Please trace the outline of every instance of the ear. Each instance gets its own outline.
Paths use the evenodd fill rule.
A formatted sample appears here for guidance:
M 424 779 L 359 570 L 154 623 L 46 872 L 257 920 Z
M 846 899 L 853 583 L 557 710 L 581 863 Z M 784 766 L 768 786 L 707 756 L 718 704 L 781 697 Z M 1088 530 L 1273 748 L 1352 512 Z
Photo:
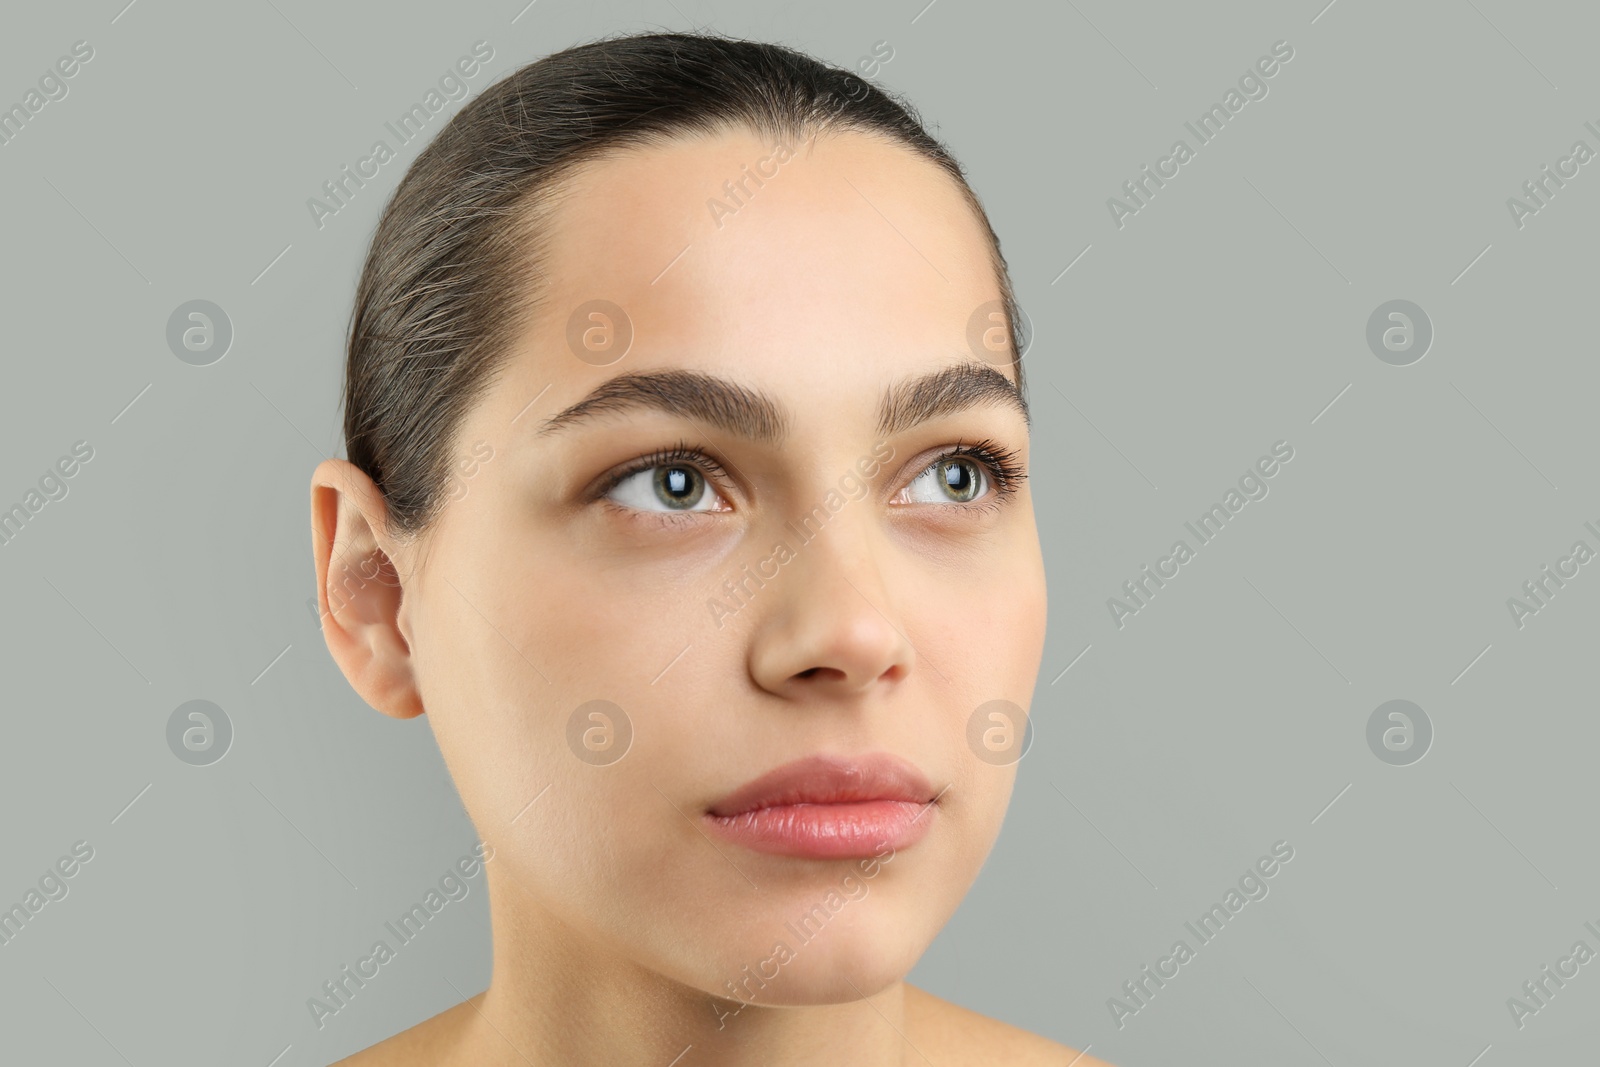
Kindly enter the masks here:
M 360 469 L 343 459 L 325 459 L 313 472 L 311 491 L 311 526 L 321 625 L 327 647 L 353 688 L 371 707 L 397 718 L 409 718 L 424 713 L 402 609 L 402 577 L 394 559 L 404 557 L 386 532 L 387 508 L 380 490 Z

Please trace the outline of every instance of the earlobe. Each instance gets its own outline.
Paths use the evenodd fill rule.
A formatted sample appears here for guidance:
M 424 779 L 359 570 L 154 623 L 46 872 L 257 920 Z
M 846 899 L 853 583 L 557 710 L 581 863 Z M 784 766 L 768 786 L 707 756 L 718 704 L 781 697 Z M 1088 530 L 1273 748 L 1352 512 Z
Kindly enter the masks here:
M 400 553 L 386 532 L 387 511 L 381 492 L 361 470 L 343 459 L 326 459 L 314 470 L 311 487 L 311 530 L 321 626 L 328 649 L 356 692 L 375 709 L 397 718 L 411 718 L 425 711 L 417 688 L 411 646 L 405 635 L 402 613 L 404 579 L 394 560 Z

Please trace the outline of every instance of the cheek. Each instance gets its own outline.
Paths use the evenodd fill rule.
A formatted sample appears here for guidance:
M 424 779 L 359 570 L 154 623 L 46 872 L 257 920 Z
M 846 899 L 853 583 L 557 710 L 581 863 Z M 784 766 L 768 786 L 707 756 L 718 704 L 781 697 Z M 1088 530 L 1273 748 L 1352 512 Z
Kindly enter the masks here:
M 546 785 L 592 788 L 598 784 L 592 772 L 638 763 L 640 727 L 652 716 L 644 702 L 660 694 L 649 685 L 672 655 L 653 667 L 652 643 L 642 634 L 654 613 L 599 589 L 592 578 L 552 564 L 539 569 L 520 562 L 495 574 L 451 575 L 450 584 L 427 591 L 430 604 L 415 647 L 424 706 L 463 795 L 480 792 L 484 803 L 509 820 Z M 603 794 L 594 798 L 602 809 L 612 806 Z
M 1030 536 L 1020 538 L 1013 552 L 1009 575 L 1002 583 L 1006 588 L 1003 595 L 1005 617 L 1000 626 L 1009 647 L 1007 657 L 1013 669 L 1025 681 L 1024 697 L 1031 695 L 1043 652 L 1048 616 L 1046 580 L 1041 548 L 1030 521 L 1027 527 Z
M 542 610 L 573 591 L 557 580 L 527 586 L 539 590 L 539 599 L 517 596 L 507 587 L 468 606 L 446 585 L 459 610 L 440 610 L 425 638 L 431 641 L 423 696 L 431 726 L 463 804 L 481 837 L 496 847 L 495 870 L 518 885 L 507 893 L 536 902 L 569 926 L 624 953 L 629 946 L 614 942 L 614 932 L 636 926 L 645 886 L 671 900 L 689 897 L 692 885 L 671 886 L 673 875 L 687 877 L 681 855 L 688 846 L 669 832 L 676 815 L 652 783 L 674 792 L 673 768 L 658 757 L 654 740 L 664 724 L 648 704 L 650 679 L 622 630 L 613 629 L 603 641 L 605 612 L 592 607 L 564 616 Z M 655 831 L 639 834 L 640 814 Z
M 1043 567 L 1036 542 L 1024 543 L 931 573 L 918 562 L 903 581 L 908 594 L 903 620 L 918 648 L 935 661 L 940 674 L 934 675 L 935 689 L 945 689 L 941 674 L 970 705 L 968 711 L 989 700 L 1004 699 L 1028 708 L 1043 651 L 1047 612 Z
M 1026 717 L 1037 713 L 1033 700 L 1040 668 L 1047 618 L 1047 601 L 1042 558 L 1035 538 L 1022 538 L 967 569 L 968 578 L 955 585 L 933 583 L 943 594 L 920 598 L 910 620 L 918 647 L 935 662 L 951 684 L 947 687 L 936 678 L 931 688 L 952 693 L 944 705 L 948 750 L 957 759 L 952 792 L 966 798 L 958 803 L 962 854 L 956 866 L 980 865 L 998 836 L 1012 794 L 1018 763 L 997 766 L 985 760 L 973 749 L 972 718 L 978 715 L 977 731 L 995 725 L 979 709 L 992 701 L 1004 701 L 1020 708 Z M 1025 717 L 1015 727 L 1026 732 Z
M 636 576 L 575 564 L 550 546 L 533 545 L 514 551 L 508 541 L 475 540 L 472 544 L 441 545 L 429 564 L 432 576 L 413 607 L 419 682 L 431 725 L 464 805 L 482 836 L 504 850 L 512 870 L 519 855 L 530 862 L 521 882 L 559 911 L 566 900 L 578 911 L 585 894 L 599 901 L 611 888 L 660 884 L 656 872 L 671 865 L 673 847 L 662 834 L 619 835 L 617 827 L 637 824 L 641 811 L 682 821 L 652 783 L 673 794 L 681 768 L 702 763 L 718 702 L 683 698 L 708 686 L 702 676 L 720 651 L 686 625 L 697 604 Z

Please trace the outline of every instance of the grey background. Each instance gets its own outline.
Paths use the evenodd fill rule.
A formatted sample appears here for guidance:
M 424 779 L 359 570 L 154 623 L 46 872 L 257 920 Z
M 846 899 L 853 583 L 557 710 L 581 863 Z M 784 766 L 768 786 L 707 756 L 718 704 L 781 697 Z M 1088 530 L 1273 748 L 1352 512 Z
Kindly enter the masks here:
M 424 719 L 401 725 L 365 707 L 332 664 L 312 618 L 306 482 L 316 460 L 336 452 L 340 345 L 365 241 L 418 141 L 319 231 L 304 205 L 481 38 L 496 51 L 472 92 L 529 60 L 615 30 L 705 27 L 787 43 L 847 67 L 889 41 L 881 81 L 907 93 L 971 172 L 1033 322 L 1034 484 L 1050 579 L 1051 625 L 1034 708 L 1036 730 L 1005 830 L 977 886 L 911 977 L 937 994 L 1124 1064 L 1555 1064 L 1593 1056 L 1600 962 L 1590 963 L 1519 1030 L 1505 1001 L 1600 923 L 1600 866 L 1594 845 L 1595 665 L 1600 563 L 1591 563 L 1519 630 L 1505 602 L 1600 521 L 1595 452 L 1595 244 L 1600 162 L 1591 163 L 1519 230 L 1505 201 L 1600 121 L 1594 6 L 1504 0 L 1230 4 L 714 3 L 701 0 L 357 5 L 110 1 L 13 9 L 0 40 L 0 104 L 11 105 L 80 38 L 96 55 L 0 154 L 6 204 L 0 505 L 10 507 L 80 438 L 96 455 L 0 554 L 5 725 L 0 903 L 11 905 L 79 838 L 96 855 L 0 954 L 0 1059 L 15 1063 L 323 1065 L 483 989 L 490 948 L 482 878 L 319 1032 L 304 1003 L 474 841 Z M 1120 230 L 1105 205 L 1281 38 L 1296 51 L 1257 99 Z M 1296 454 L 1213 543 L 1119 630 L 1105 605 L 1280 439 Z M 1121 1030 L 1106 1001 L 1159 957 L 1280 838 L 1296 857 Z M 236 331 L 227 357 L 206 368 L 180 362 L 164 340 L 172 309 L 195 298 L 220 304 Z M 1382 763 L 1365 742 L 1372 709 L 1396 697 L 1415 701 L 1433 721 L 1433 750 L 1410 767 Z M 1368 314 L 1392 298 L 1420 304 L 1436 330 L 1424 360 L 1391 367 L 1366 347 Z M 195 698 L 224 707 L 235 734 L 224 760 L 193 767 L 167 749 L 168 716 Z

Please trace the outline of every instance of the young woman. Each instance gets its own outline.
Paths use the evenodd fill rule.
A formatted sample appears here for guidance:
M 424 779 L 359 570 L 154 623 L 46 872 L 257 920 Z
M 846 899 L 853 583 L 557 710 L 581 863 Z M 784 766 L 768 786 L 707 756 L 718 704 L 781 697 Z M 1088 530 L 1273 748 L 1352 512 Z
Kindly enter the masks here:
M 997 241 L 960 168 L 906 107 L 859 79 L 783 47 L 695 35 L 655 34 L 604 40 L 549 56 L 488 87 L 418 156 L 385 209 L 360 281 L 348 349 L 344 426 L 349 459 L 322 462 L 311 481 L 313 538 L 326 644 L 357 692 L 384 714 L 427 717 L 477 833 L 490 893 L 495 969 L 487 991 L 346 1061 L 390 1065 L 1096 1064 L 1100 1061 L 920 992 L 903 981 L 970 887 L 997 836 L 1010 795 L 1047 623 L 1044 573 L 1027 483 L 1028 429 L 1010 283 Z

